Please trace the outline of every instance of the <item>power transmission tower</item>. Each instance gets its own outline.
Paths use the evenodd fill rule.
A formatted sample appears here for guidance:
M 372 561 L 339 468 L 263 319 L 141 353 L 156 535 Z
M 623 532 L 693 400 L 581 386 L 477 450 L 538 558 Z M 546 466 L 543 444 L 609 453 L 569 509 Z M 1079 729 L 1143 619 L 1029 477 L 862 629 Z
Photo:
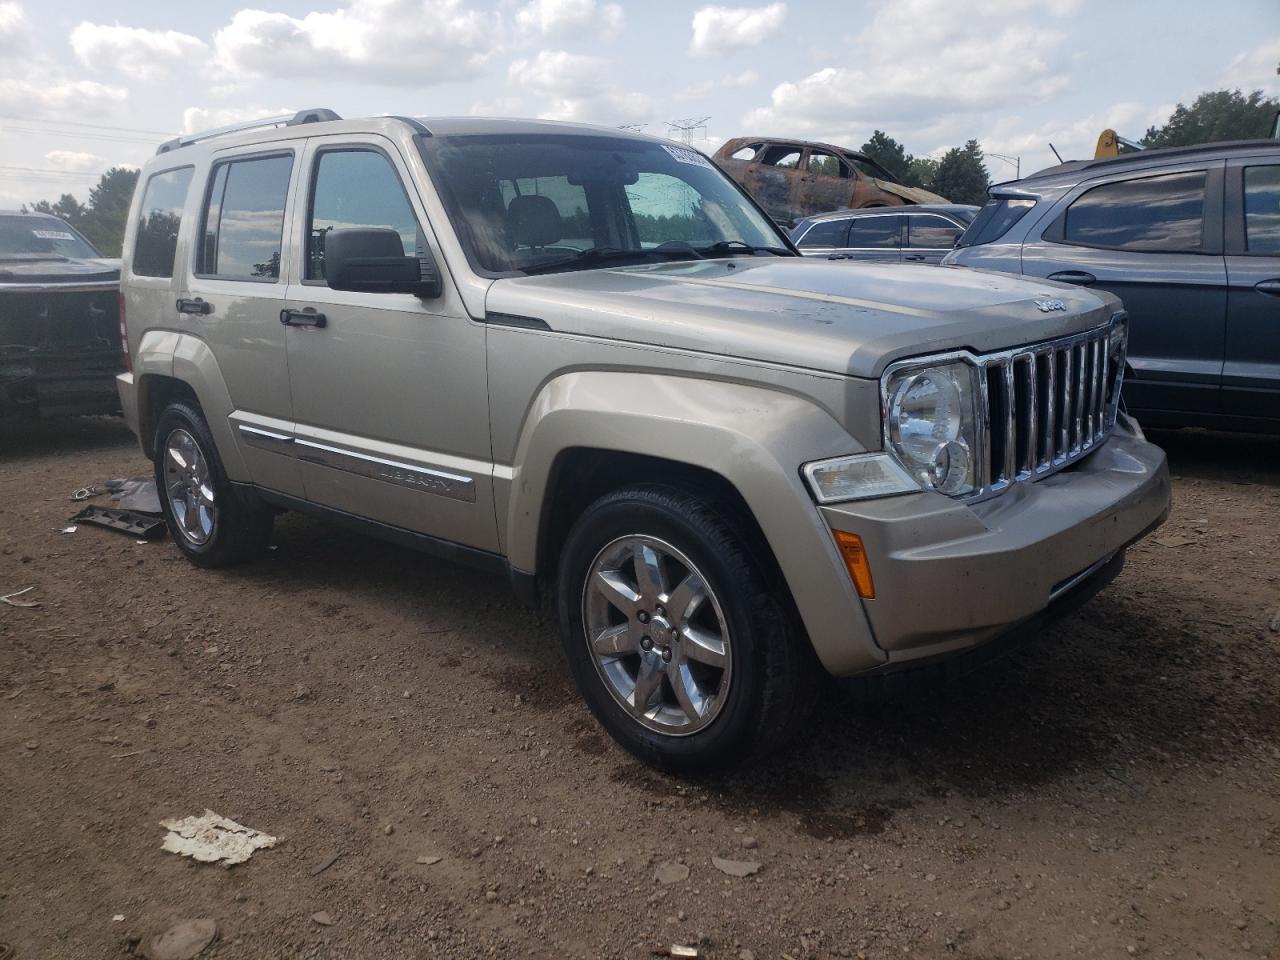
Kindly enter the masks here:
M 668 138 L 677 139 L 690 146 L 695 139 L 705 139 L 707 134 L 707 122 L 711 117 L 705 116 L 668 122 Z M 701 135 L 696 138 L 694 134 L 700 131 Z

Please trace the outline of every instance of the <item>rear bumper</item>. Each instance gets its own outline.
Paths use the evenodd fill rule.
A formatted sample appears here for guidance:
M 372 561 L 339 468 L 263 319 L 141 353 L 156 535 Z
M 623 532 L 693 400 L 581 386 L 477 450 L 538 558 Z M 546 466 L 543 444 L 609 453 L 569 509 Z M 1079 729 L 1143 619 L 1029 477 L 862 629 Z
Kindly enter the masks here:
M 877 598 L 863 602 L 877 643 L 888 656 L 886 667 L 965 652 L 1043 613 L 1057 601 L 1098 582 L 1096 575 L 1122 556 L 1124 548 L 1163 522 L 1170 506 L 1170 485 L 1164 452 L 1146 441 L 1134 422 L 1122 417 L 1109 441 L 1077 465 L 1035 483 L 1019 484 L 998 498 L 970 506 L 930 493 L 821 508 L 830 527 L 860 535 L 870 558 Z

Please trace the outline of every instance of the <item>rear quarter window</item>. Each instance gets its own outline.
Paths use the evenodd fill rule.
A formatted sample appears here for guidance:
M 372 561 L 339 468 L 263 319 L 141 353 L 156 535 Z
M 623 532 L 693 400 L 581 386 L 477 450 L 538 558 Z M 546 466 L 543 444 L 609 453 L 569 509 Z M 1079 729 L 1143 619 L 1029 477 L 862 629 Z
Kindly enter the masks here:
M 1244 207 L 1247 247 L 1249 254 L 1280 256 L 1280 165 L 1247 166 L 1244 171 Z
M 1035 205 L 1036 201 L 1029 198 L 994 197 L 988 200 L 956 243 L 957 248 L 993 243 L 1009 232 Z
M 193 167 L 184 167 L 153 175 L 148 179 L 140 208 L 132 262 L 132 273 L 137 276 L 172 278 L 178 237 L 188 189 L 192 178 Z

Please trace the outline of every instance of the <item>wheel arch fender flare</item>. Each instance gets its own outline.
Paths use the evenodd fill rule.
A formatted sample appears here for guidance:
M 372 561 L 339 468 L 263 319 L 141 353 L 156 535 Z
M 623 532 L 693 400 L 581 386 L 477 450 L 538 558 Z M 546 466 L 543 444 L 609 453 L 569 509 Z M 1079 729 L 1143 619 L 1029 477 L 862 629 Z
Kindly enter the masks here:
M 538 574 L 541 538 L 547 535 L 547 503 L 553 498 L 557 459 L 568 451 L 583 448 L 623 454 L 643 454 L 712 472 L 725 480 L 741 496 L 769 544 L 816 652 L 830 671 L 841 673 L 870 668 L 884 661 L 827 526 L 811 498 L 799 469 L 807 461 L 859 452 L 863 449 L 827 411 L 808 398 L 790 392 L 730 381 L 652 373 L 577 370 L 547 381 L 529 408 L 518 439 L 508 484 L 495 483 L 503 548 L 514 571 Z
M 218 453 L 228 478 L 234 481 L 248 481 L 250 476 L 233 433 L 229 417 L 233 407 L 227 386 L 212 350 L 202 338 L 175 331 L 150 329 L 142 336 L 134 362 L 138 396 L 139 434 L 145 451 L 152 455 L 150 434 L 155 425 L 151 410 L 153 399 L 167 381 L 184 385 L 194 394 L 217 445 Z

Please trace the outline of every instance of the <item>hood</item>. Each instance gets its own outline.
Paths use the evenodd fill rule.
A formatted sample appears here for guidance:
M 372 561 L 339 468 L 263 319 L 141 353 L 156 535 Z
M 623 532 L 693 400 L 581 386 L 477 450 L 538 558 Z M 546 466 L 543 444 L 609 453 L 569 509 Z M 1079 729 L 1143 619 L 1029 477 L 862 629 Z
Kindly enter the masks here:
M 1119 305 L 1114 297 L 1044 280 L 1029 280 L 1013 275 L 927 265 L 746 257 L 572 272 L 495 280 L 486 297 L 486 311 L 541 319 L 555 331 L 690 350 L 857 377 L 877 378 L 888 363 L 906 357 L 955 349 L 988 352 L 1065 335 L 1104 323 Z M 1049 297 L 1066 306 L 1046 312 L 1032 301 Z
M 36 254 L 12 258 L 0 257 L 0 287 L 7 284 L 61 284 L 110 283 L 118 281 L 121 263 L 120 259 L 96 258 L 71 259 L 55 257 L 45 259 Z
M 951 202 L 946 198 L 921 188 L 910 187 L 890 181 L 878 179 L 873 180 L 881 190 L 904 199 L 913 204 L 947 204 Z

